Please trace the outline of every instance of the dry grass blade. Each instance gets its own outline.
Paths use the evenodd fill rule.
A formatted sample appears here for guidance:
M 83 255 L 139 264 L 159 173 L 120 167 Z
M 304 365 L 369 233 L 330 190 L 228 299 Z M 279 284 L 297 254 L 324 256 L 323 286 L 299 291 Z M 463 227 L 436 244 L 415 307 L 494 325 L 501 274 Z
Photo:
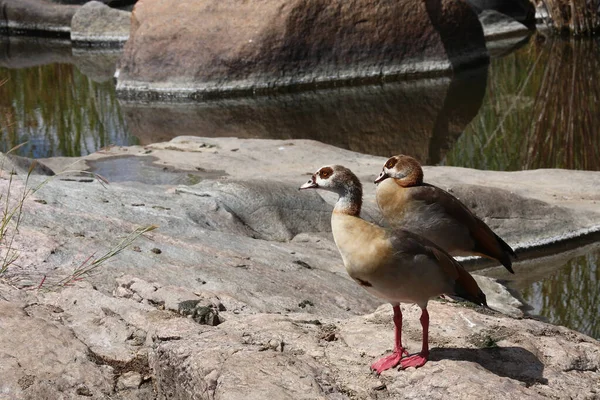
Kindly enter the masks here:
M 94 254 L 91 255 L 78 266 L 74 270 L 70 275 L 47 287 L 43 287 L 46 289 L 52 289 L 60 287 L 68 286 L 94 273 L 103 263 L 116 256 L 126 249 L 137 239 L 141 236 L 158 228 L 156 225 L 149 225 L 151 226 L 139 227 L 106 253 L 98 258 L 94 258 Z M 38 289 L 42 288 L 46 277 L 38 287 Z
M 73 173 L 88 175 L 94 178 L 104 187 L 109 184 L 107 179 L 97 174 L 86 171 L 68 170 L 52 176 L 48 177 L 35 185 L 31 185 L 30 179 L 38 162 L 34 160 L 29 166 L 26 177 L 22 183 L 22 190 L 15 192 L 15 180 L 16 172 L 13 170 L 8 171 L 6 189 L 0 192 L 0 209 L 2 214 L 2 218 L 0 222 L 0 278 L 7 273 L 8 269 L 19 259 L 19 252 L 15 250 L 14 242 L 19 232 L 19 226 L 24 215 L 23 208 L 27 199 L 56 177 Z M 5 155 L 0 155 L 0 172 L 5 172 L 5 162 L 11 162 Z M 11 154 L 27 144 L 27 141 L 11 148 L 6 154 Z M 153 230 L 156 227 L 146 227 L 140 234 Z M 81 268 L 87 268 L 85 264 Z M 96 261 L 103 261 L 102 258 Z M 96 265 L 92 263 L 92 267 Z M 78 273 L 82 271 L 75 271 Z
M 13 200 L 12 190 L 13 188 L 13 170 L 9 174 L 8 183 L 6 193 L 0 194 L 0 201 L 4 200 L 4 206 L 2 212 L 2 219 L 0 223 L 0 254 L 2 258 L 0 262 L 0 276 L 2 276 L 8 269 L 19 258 L 19 253 L 15 250 L 13 245 L 15 238 L 18 233 L 23 214 L 23 207 L 27 198 L 40 187 L 33 189 L 29 187 L 29 180 L 37 162 L 33 162 L 28 171 L 24 184 L 24 188 L 16 200 Z M 4 157 L 3 157 L 1 167 L 3 167 Z M 21 146 L 16 146 L 13 150 Z M 8 231 L 12 228 L 12 231 Z

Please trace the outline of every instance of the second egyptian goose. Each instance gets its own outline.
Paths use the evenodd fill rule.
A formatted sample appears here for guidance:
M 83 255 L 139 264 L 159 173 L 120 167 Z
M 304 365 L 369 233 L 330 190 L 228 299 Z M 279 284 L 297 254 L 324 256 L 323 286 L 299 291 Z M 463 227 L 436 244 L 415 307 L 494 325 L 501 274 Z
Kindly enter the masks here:
M 398 155 L 387 160 L 379 176 L 374 182 L 378 184 L 376 194 L 378 205 L 387 223 L 394 227 L 401 227 L 421 235 L 432 241 L 452 255 L 477 255 L 495 259 L 501 262 L 507 270 L 514 274 L 511 257 L 516 257 L 514 251 L 508 244 L 492 231 L 488 225 L 470 211 L 459 199 L 440 188 L 423 182 L 423 171 L 419 162 L 410 156 Z
M 339 165 L 321 167 L 300 189 L 321 189 L 333 192 L 339 195 L 332 214 L 331 223 L 333 236 L 349 276 L 370 293 L 391 303 L 394 311 L 395 337 L 395 347 L 393 353 L 372 364 L 371 368 L 378 373 L 401 364 L 401 368 L 419 367 L 425 364 L 429 354 L 428 337 L 429 317 L 427 305 L 430 298 L 443 294 L 457 295 L 480 305 L 486 305 L 486 297 L 470 274 L 455 260 L 443 250 L 425 238 L 405 230 L 388 230 L 360 218 L 362 202 L 362 186 L 358 178 L 348 169 Z M 399 303 L 416 303 L 423 310 L 420 320 L 423 330 L 422 349 L 420 353 L 409 356 L 402 344 L 402 315 Z

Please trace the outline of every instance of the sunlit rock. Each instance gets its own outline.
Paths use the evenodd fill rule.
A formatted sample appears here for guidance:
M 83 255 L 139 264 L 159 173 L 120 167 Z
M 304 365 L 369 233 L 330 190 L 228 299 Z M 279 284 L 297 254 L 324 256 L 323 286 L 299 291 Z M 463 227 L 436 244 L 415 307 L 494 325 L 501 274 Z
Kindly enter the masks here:
M 478 63 L 485 63 L 488 58 L 482 31 L 475 13 L 466 3 L 447 0 L 435 2 L 412 1 L 374 3 L 367 1 L 272 0 L 261 2 L 225 2 L 213 0 L 167 2 L 152 0 L 138 3 L 133 11 L 131 36 L 121 60 L 117 89 L 124 98 L 178 98 L 197 99 L 212 94 L 229 95 L 241 92 L 250 93 L 290 86 L 318 86 L 365 80 L 377 83 L 387 76 L 445 73 Z

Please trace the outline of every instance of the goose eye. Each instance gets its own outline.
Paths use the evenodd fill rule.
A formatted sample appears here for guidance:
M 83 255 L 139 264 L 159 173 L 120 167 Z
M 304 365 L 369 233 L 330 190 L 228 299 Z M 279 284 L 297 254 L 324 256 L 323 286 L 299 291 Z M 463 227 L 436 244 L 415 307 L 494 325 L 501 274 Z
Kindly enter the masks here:
M 330 175 L 328 171 L 321 171 L 321 173 L 320 174 L 322 179 L 325 179 Z
M 385 163 L 385 167 L 389 169 L 390 168 L 392 168 L 394 164 L 393 160 L 388 160 L 386 164 Z

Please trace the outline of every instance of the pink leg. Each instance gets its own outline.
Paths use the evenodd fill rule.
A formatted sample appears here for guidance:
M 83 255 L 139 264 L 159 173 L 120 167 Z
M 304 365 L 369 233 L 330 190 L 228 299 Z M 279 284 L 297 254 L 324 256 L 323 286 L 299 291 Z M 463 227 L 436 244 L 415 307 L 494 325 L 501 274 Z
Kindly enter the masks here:
M 423 308 L 420 320 L 423 330 L 422 349 L 420 353 L 409 356 L 401 360 L 401 364 L 400 369 L 405 369 L 411 367 L 419 368 L 424 365 L 427 361 L 429 353 L 428 342 L 429 315 L 427 309 Z
M 402 329 L 402 313 L 399 305 L 393 306 L 394 315 L 393 319 L 395 327 L 395 347 L 393 353 L 390 355 L 382 358 L 371 365 L 371 369 L 375 371 L 379 374 L 384 371 L 398 365 L 403 355 L 408 355 L 408 352 L 403 348 L 401 339 Z

